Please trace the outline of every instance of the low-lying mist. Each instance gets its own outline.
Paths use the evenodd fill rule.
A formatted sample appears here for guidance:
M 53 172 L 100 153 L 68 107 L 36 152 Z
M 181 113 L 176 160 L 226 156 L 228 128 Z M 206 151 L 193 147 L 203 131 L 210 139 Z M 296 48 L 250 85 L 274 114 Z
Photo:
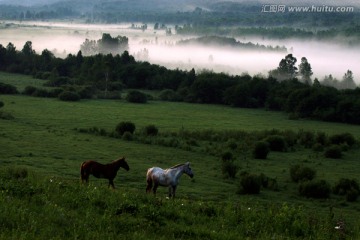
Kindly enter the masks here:
M 276 68 L 281 60 L 288 53 L 270 51 L 244 50 L 226 47 L 212 46 L 200 46 L 192 45 L 180 46 L 176 44 L 179 40 L 190 38 L 182 36 L 174 35 L 166 35 L 165 30 L 154 30 L 150 25 L 146 31 L 130 28 L 131 24 L 101 25 L 66 23 L 30 22 L 12 24 L 3 21 L 0 25 L 0 44 L 6 46 L 10 42 L 16 46 L 17 50 L 21 50 L 26 41 L 31 41 L 35 51 L 40 54 L 42 50 L 47 49 L 54 52 L 56 56 L 63 57 L 70 53 L 76 54 L 80 50 L 80 46 L 86 39 L 95 40 L 100 39 L 103 33 L 109 33 L 113 36 L 127 36 L 129 40 L 129 51 L 136 59 L 162 65 L 170 68 L 189 69 L 194 68 L 198 71 L 204 69 L 231 74 L 240 74 L 247 73 L 251 75 L 260 74 L 266 75 L 271 70 Z M 243 37 L 235 39 L 245 43 L 250 42 L 268 46 L 283 46 L 298 59 L 297 65 L 300 64 L 301 57 L 306 57 L 311 65 L 315 77 L 322 79 L 327 74 L 341 80 L 348 68 L 352 71 L 357 84 L 360 84 L 360 48 L 345 46 L 335 42 L 307 41 L 295 39 L 279 40 L 269 40 L 250 37 Z

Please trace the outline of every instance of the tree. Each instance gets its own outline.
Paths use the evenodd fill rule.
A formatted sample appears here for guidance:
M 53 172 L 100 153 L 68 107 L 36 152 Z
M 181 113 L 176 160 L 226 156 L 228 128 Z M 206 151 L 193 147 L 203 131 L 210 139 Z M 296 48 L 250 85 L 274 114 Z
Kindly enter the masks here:
M 26 56 L 31 56 L 35 54 L 35 52 L 32 47 L 32 43 L 31 41 L 27 41 L 23 47 L 23 48 L 21 52 Z
M 159 23 L 157 21 L 154 26 L 154 30 L 158 30 L 159 28 Z
M 285 58 L 281 60 L 277 69 L 278 75 L 280 75 L 276 76 L 282 80 L 291 78 L 289 79 L 291 79 L 295 77 L 297 73 L 298 68 L 295 65 L 297 61 L 297 60 L 292 54 L 288 54 Z
M 308 63 L 308 60 L 304 57 L 302 57 L 301 60 L 301 62 L 299 66 L 299 74 L 301 75 L 302 79 L 305 83 L 310 84 L 311 80 L 310 78 L 313 73 L 312 70 L 310 63 Z
M 91 40 L 87 39 L 85 41 L 80 47 L 81 52 L 85 55 L 83 56 L 87 56 L 96 55 L 94 54 L 98 53 L 98 48 L 97 44 L 95 40 Z
M 103 33 L 102 37 L 103 38 L 97 41 L 99 52 L 99 53 L 106 54 L 112 53 L 113 55 L 122 53 L 123 52 L 127 50 L 128 50 L 128 38 L 125 36 L 118 36 L 114 38 L 112 38 L 110 34 L 106 33 Z
M 344 75 L 341 82 L 340 83 L 340 88 L 343 89 L 355 89 L 356 87 L 356 85 L 354 81 L 353 74 L 351 70 L 347 70 L 347 71 Z

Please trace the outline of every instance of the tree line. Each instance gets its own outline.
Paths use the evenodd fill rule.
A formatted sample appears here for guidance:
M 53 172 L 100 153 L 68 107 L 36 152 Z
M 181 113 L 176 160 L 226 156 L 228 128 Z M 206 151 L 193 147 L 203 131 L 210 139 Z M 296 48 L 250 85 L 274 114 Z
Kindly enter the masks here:
M 310 78 L 312 74 L 311 67 L 306 58 L 302 59 L 298 69 L 296 65 L 296 59 L 290 54 L 280 61 L 278 68 L 270 72 L 268 77 L 261 76 L 239 75 L 234 76 L 222 73 L 216 73 L 209 71 L 202 71 L 196 73 L 194 69 L 187 71 L 177 69 L 171 70 L 159 65 L 136 61 L 127 51 L 117 55 L 99 53 L 85 57 L 81 51 L 76 54 L 70 54 L 65 58 L 57 58 L 50 51 L 45 49 L 38 55 L 32 48 L 32 43 L 28 40 L 20 51 L 10 42 L 6 47 L 0 45 L 0 71 L 32 75 L 37 78 L 44 79 L 46 85 L 75 92 L 86 89 L 87 93 L 81 92 L 81 98 L 91 98 L 94 92 L 101 91 L 108 93 L 125 89 L 140 89 L 161 90 L 160 99 L 170 101 L 182 101 L 194 103 L 215 104 L 222 104 L 236 107 L 253 108 L 263 108 L 288 112 L 291 118 L 310 118 L 329 121 L 360 124 L 360 88 L 348 89 L 337 89 L 323 84 L 316 79 L 312 82 Z M 5 92 L 6 87 L 1 87 L 0 94 Z

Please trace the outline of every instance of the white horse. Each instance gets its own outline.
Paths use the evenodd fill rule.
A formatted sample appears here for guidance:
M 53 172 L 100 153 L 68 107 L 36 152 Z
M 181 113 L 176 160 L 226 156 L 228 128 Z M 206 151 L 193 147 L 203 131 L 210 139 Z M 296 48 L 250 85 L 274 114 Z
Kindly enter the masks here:
M 152 188 L 154 194 L 156 194 L 156 191 L 159 185 L 162 186 L 168 186 L 169 188 L 169 197 L 175 197 L 175 194 L 176 188 L 179 182 L 179 179 L 182 175 L 184 173 L 193 178 L 194 175 L 190 167 L 190 163 L 188 162 L 184 164 L 179 164 L 170 168 L 164 170 L 158 167 L 153 167 L 148 169 L 146 177 L 147 183 L 146 193 L 150 193 Z

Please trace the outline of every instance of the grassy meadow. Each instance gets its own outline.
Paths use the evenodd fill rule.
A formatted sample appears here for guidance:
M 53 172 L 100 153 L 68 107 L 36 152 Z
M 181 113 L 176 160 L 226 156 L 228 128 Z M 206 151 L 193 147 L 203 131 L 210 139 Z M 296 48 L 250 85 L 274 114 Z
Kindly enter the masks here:
M 146 104 L 135 104 L 120 100 L 82 100 L 78 102 L 64 102 L 57 99 L 38 98 L 19 95 L 0 95 L 0 100 L 6 105 L 0 110 L 13 115 L 13 120 L 0 119 L 0 215 L 1 239 L 97 239 L 101 238 L 142 239 L 338 239 L 356 239 L 360 237 L 360 226 L 358 221 L 360 202 L 348 202 L 341 196 L 332 195 L 329 199 L 321 200 L 299 197 L 297 184 L 290 180 L 289 167 L 300 163 L 317 170 L 316 178 L 324 179 L 332 185 L 341 178 L 355 178 L 360 180 L 358 175 L 360 150 L 358 144 L 344 153 L 343 159 L 329 159 L 309 148 L 296 147 L 284 152 L 271 152 L 266 160 L 252 159 L 250 152 L 240 140 L 235 139 L 240 150 L 234 151 L 235 163 L 239 170 L 268 176 L 276 179 L 279 186 L 278 191 L 263 189 L 258 195 L 247 195 L 237 194 L 239 179 L 238 174 L 234 179 L 224 178 L 221 171 L 221 152 L 227 147 L 226 142 L 201 140 L 193 136 L 184 147 L 180 134 L 183 130 L 201 134 L 211 132 L 220 136 L 237 132 L 245 132 L 250 135 L 267 130 L 324 132 L 329 135 L 349 132 L 360 141 L 360 126 L 305 120 L 289 120 L 287 114 L 262 110 L 233 108 L 224 106 L 152 101 Z M 154 166 L 165 168 L 187 161 L 191 162 L 195 177 L 191 179 L 184 175 L 177 190 L 177 200 L 167 200 L 167 188 L 159 188 L 157 198 L 145 194 L 145 176 L 147 168 Z M 130 167 L 129 173 L 121 169 L 115 179 L 116 191 L 107 188 L 107 180 L 90 177 L 90 186 L 81 185 L 79 179 L 80 164 L 85 160 L 92 159 L 106 163 L 125 155 Z M 98 134 L 86 133 L 78 130 L 95 128 L 111 133 L 121 121 L 132 121 L 136 126 L 136 134 L 140 135 L 143 128 L 152 123 L 159 129 L 159 138 L 181 141 L 175 145 L 155 144 L 163 139 L 150 138 L 140 141 L 136 139 L 130 141 Z M 41 86 L 43 82 L 26 76 L 0 73 L 0 82 L 14 84 L 20 91 L 28 85 Z M 335 229 L 339 221 L 346 222 L 346 229 Z

